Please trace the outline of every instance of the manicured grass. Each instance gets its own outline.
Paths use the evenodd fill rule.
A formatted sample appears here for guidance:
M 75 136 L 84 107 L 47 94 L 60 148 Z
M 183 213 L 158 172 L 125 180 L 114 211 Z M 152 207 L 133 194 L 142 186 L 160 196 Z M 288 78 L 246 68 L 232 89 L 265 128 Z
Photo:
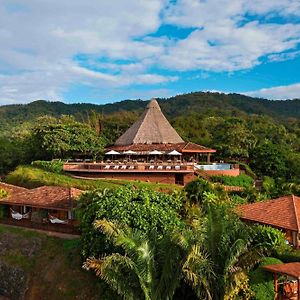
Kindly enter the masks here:
M 126 184 L 131 184 L 139 188 L 149 188 L 153 189 L 157 191 L 170 192 L 181 189 L 181 187 L 177 185 L 173 185 L 153 183 L 144 182 L 136 181 L 131 181 L 111 179 L 99 179 L 95 180 L 83 179 L 79 179 L 73 178 L 67 175 L 54 173 L 47 171 L 31 166 L 19 166 L 16 170 L 12 172 L 6 177 L 5 181 L 8 183 L 28 188 L 34 188 L 45 185 L 53 186 L 54 185 L 68 187 L 72 187 L 84 190 L 103 189 L 107 188 L 114 189 Z

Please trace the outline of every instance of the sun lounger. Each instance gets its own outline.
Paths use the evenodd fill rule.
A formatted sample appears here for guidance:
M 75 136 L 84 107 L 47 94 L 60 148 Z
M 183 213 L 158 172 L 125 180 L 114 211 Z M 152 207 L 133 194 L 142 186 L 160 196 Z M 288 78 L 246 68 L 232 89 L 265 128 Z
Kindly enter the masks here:
M 120 166 L 116 165 L 112 168 L 115 170 L 119 169 L 119 167 Z
M 127 169 L 132 170 L 135 168 L 132 164 L 130 167 L 129 165 L 129 168 Z
M 154 166 L 152 165 L 150 165 L 149 168 L 149 170 L 154 170 Z
M 159 165 L 157 168 L 157 170 L 162 170 L 163 168 L 163 166 Z
M 107 165 L 103 168 L 106 170 L 110 169 L 110 167 L 111 166 Z
M 166 166 L 166 170 L 171 170 L 171 166 Z
M 121 168 L 123 170 L 124 170 L 128 167 L 126 165 L 122 165 Z

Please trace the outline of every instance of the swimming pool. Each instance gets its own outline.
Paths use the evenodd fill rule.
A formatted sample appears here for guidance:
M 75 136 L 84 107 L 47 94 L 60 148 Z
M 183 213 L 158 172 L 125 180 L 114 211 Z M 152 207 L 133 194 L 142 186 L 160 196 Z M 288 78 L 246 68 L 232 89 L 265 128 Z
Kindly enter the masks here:
M 214 164 L 202 165 L 195 165 L 195 168 L 202 170 L 228 170 L 232 169 L 232 165 L 231 164 L 221 163 L 212 163 Z

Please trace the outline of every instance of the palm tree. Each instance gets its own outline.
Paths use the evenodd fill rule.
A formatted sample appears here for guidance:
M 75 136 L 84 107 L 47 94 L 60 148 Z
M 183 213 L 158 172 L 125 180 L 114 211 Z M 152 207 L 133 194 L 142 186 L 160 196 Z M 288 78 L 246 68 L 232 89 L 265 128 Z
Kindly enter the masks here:
M 95 221 L 95 227 L 102 231 L 119 251 L 103 257 L 99 259 L 93 258 L 88 258 L 84 264 L 84 268 L 89 270 L 91 269 L 95 271 L 97 276 L 104 280 L 111 288 L 125 299 L 165 300 L 172 299 L 182 277 L 181 266 L 180 262 L 184 256 L 183 248 L 179 245 L 169 236 L 158 239 L 155 233 L 151 233 L 146 235 L 137 230 L 110 222 L 106 220 Z
M 182 280 L 189 284 L 199 299 L 225 299 L 229 300 L 234 299 L 238 295 L 242 295 L 243 299 L 250 297 L 250 291 L 247 280 L 246 272 L 261 258 L 262 253 L 260 245 L 253 246 L 246 226 L 225 206 L 221 204 L 207 204 L 207 213 L 206 217 L 199 218 L 193 209 L 194 214 L 193 223 L 190 219 L 189 228 L 183 232 L 175 232 L 158 239 L 155 233 L 145 234 L 139 231 L 104 220 L 95 222 L 95 227 L 102 231 L 115 247 L 116 252 L 98 259 L 93 257 L 86 260 L 83 268 L 95 270 L 97 276 L 101 278 L 115 291 L 125 299 L 165 300 L 173 298 L 178 287 L 182 288 Z
M 230 212 L 226 206 L 220 204 L 216 205 L 207 205 L 207 217 L 203 223 L 197 222 L 193 225 L 194 245 L 190 247 L 190 251 L 183 266 L 183 271 L 186 279 L 196 291 L 201 299 L 233 299 L 238 295 L 243 294 L 243 299 L 247 299 L 251 294 L 247 280 L 246 272 L 258 262 L 262 254 L 262 249 L 260 245 L 254 246 L 251 243 L 250 235 L 245 225 L 238 220 L 237 216 Z M 202 257 L 205 253 L 211 272 L 205 272 L 197 267 L 198 256 Z M 199 283 L 199 278 L 203 279 Z

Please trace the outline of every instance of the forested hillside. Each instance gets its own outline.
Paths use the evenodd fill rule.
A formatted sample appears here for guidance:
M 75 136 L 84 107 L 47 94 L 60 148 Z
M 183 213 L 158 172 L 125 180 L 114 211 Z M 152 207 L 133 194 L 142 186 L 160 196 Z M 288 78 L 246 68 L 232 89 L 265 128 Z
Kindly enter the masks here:
M 248 97 L 243 95 L 235 94 L 226 94 L 203 92 L 197 92 L 195 93 L 185 94 L 165 99 L 158 99 L 160 105 L 165 114 L 169 117 L 174 118 L 188 113 L 195 112 L 203 114 L 208 113 L 218 113 L 216 114 L 235 116 L 249 114 L 262 114 L 281 119 L 288 118 L 300 118 L 300 100 L 273 101 Z M 73 115 L 80 120 L 86 117 L 87 113 L 92 110 L 105 114 L 109 114 L 121 111 L 141 111 L 146 105 L 145 101 L 137 100 L 126 100 L 119 102 L 102 105 L 90 104 L 83 103 L 77 104 L 67 104 L 60 102 L 50 102 L 39 100 L 28 104 L 20 105 L 9 105 L 0 107 L 0 125 L 6 127 L 13 124 L 18 124 L 46 114 L 57 117 L 61 115 Z
M 181 95 L 167 99 L 159 99 L 159 103 L 163 112 L 184 140 L 194 142 L 218 150 L 212 159 L 217 160 L 247 162 L 259 176 L 269 176 L 273 178 L 282 178 L 284 182 L 298 182 L 300 177 L 300 100 L 280 101 L 272 101 L 252 98 L 235 94 L 228 95 L 215 93 L 199 93 Z M 50 160 L 54 158 L 70 158 L 74 157 L 98 159 L 103 158 L 103 149 L 113 143 L 139 116 L 146 106 L 147 102 L 139 100 L 128 100 L 117 103 L 103 105 L 83 104 L 66 104 L 59 102 L 36 101 L 26 105 L 13 105 L 0 107 L 0 175 L 5 174 L 20 164 L 27 164 L 34 160 Z

